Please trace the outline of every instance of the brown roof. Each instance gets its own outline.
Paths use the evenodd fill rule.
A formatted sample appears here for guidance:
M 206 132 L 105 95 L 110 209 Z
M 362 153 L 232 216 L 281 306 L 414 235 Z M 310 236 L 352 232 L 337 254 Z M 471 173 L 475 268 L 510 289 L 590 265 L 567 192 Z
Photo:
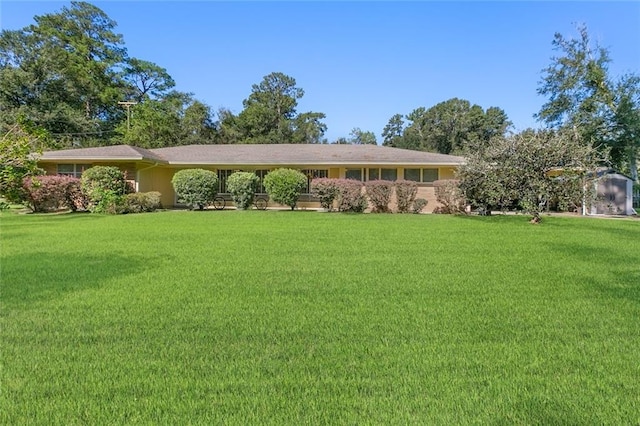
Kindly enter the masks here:
M 92 160 L 101 161 L 140 161 L 167 162 L 162 158 L 150 150 L 127 145 L 115 145 L 111 146 L 72 149 L 55 151 L 46 151 L 38 158 L 41 160 L 49 160 L 82 161 Z
M 238 144 L 234 145 L 189 145 L 154 149 L 150 150 L 124 145 L 45 152 L 40 159 L 45 160 L 144 160 L 179 165 L 185 164 L 200 165 L 292 165 L 320 164 L 325 165 L 373 164 L 406 165 L 458 165 L 464 162 L 464 157 L 371 145 L 303 144 Z

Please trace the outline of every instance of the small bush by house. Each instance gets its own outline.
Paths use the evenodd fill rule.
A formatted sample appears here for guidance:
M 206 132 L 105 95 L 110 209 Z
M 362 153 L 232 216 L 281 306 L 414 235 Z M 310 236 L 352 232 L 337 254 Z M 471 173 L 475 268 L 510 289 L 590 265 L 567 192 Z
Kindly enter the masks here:
M 449 214 L 456 214 L 465 213 L 465 205 L 466 207 L 465 199 L 460 189 L 458 180 L 439 180 L 434 182 L 435 193 L 437 202 L 441 205 L 434 209 L 434 213 Z
M 394 184 L 392 181 L 380 180 L 373 180 L 365 183 L 366 193 L 368 197 L 369 201 L 372 205 L 372 213 L 385 213 L 390 212 L 389 205 L 393 191 Z
M 216 173 L 208 170 L 200 169 L 185 169 L 175 173 L 172 179 L 172 184 L 176 193 L 179 202 L 185 204 L 191 209 L 196 209 L 203 210 L 204 207 L 212 203 L 217 193 L 217 189 L 218 179 Z
M 161 208 L 161 193 L 156 191 L 150 192 L 140 192 L 128 194 L 125 197 L 123 213 L 137 213 L 152 212 L 160 208 Z
M 311 181 L 311 195 L 319 199 L 321 207 L 329 211 L 333 211 L 333 204 L 338 194 L 338 189 L 336 183 L 336 179 L 326 178 L 318 178 Z
M 284 168 L 280 168 L 269 172 L 264 178 L 264 186 L 269 196 L 274 202 L 288 206 L 293 210 L 303 189 L 306 187 L 307 179 L 304 174 L 297 170 Z
M 398 212 L 403 213 L 408 213 L 411 209 L 417 194 L 417 183 L 413 181 L 403 180 L 397 180 L 395 183 L 396 199 Z
M 88 169 L 82 174 L 81 183 L 82 190 L 89 202 L 89 211 L 106 213 L 118 208 L 116 206 L 122 203 L 121 199 L 125 194 L 133 192 L 133 190 L 126 180 L 126 176 L 119 168 L 110 166 L 95 166 Z
M 250 208 L 253 203 L 255 192 L 259 182 L 259 178 L 255 173 L 249 172 L 235 172 L 228 177 L 227 182 L 227 188 L 235 204 L 237 209 L 246 210 Z
M 367 199 L 362 190 L 362 182 L 350 179 L 336 179 L 336 185 L 338 194 L 337 196 L 338 210 L 342 212 L 351 212 L 362 213 L 367 207 Z
M 57 175 L 26 177 L 23 182 L 23 189 L 26 196 L 26 201 L 30 209 L 34 212 L 43 212 L 57 210 L 63 208 L 74 210 L 86 208 L 87 201 L 81 190 L 80 179 L 74 177 Z

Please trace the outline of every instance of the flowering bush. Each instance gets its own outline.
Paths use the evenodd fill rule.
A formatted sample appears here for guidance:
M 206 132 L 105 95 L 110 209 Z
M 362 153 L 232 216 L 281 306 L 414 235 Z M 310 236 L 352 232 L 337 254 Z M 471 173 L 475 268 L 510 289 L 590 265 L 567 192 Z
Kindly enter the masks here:
M 417 192 L 417 183 L 413 181 L 403 180 L 397 180 L 395 183 L 397 206 L 398 212 L 403 213 L 408 213 L 412 206 L 416 196 Z
M 57 175 L 44 175 L 46 176 L 28 177 L 23 180 L 23 188 L 28 206 L 35 212 L 42 212 L 56 210 L 62 208 L 67 208 L 73 211 L 80 209 L 86 208 L 87 201 L 83 195 L 81 189 L 80 180 L 74 177 Z
M 362 191 L 362 182 L 350 179 L 336 179 L 335 182 L 338 194 L 337 195 L 338 210 L 342 212 L 353 212 L 362 213 L 367 207 L 367 200 Z
M 377 213 L 390 212 L 389 205 L 394 186 L 393 182 L 384 180 L 373 180 L 365 183 L 366 193 L 372 206 L 372 212 Z

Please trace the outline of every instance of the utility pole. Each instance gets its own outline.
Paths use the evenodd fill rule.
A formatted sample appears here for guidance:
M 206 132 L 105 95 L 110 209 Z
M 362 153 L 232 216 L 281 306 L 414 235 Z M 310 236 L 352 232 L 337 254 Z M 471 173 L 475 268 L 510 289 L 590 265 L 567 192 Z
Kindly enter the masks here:
M 128 128 L 127 126 L 128 132 L 130 129 L 130 107 L 133 105 L 135 105 L 139 102 L 127 101 L 118 101 L 118 104 L 126 106 L 127 112 L 127 120 Z

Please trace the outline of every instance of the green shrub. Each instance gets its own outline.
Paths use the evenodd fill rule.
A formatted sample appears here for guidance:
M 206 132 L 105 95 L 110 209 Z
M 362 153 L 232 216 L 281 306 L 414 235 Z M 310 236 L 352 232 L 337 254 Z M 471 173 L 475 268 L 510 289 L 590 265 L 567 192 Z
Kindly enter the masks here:
M 81 187 L 89 202 L 89 210 L 97 212 L 106 212 L 105 209 L 109 211 L 117 198 L 133 191 L 131 187 L 126 180 L 126 176 L 119 168 L 111 166 L 94 166 L 83 172 L 81 180 Z
M 231 196 L 235 204 L 237 209 L 245 210 L 250 208 L 253 203 L 254 197 L 259 181 L 258 176 L 252 172 L 235 172 L 228 177 L 227 182 L 227 189 Z
M 395 184 L 397 207 L 398 212 L 403 213 L 407 213 L 409 212 L 414 201 L 417 193 L 417 183 L 413 181 L 403 180 L 397 180 Z
M 94 190 L 96 197 L 99 201 L 93 204 L 90 204 L 89 208 L 92 213 L 117 214 L 125 213 L 125 207 L 126 199 L 125 195 L 118 194 L 111 190 L 104 190 L 99 188 Z
M 428 204 L 428 200 L 427 200 L 423 198 L 416 198 L 414 201 L 411 209 L 412 213 L 417 214 L 421 213 L 424 208 Z
M 297 170 L 284 168 L 280 168 L 269 172 L 264 178 L 263 184 L 269 196 L 274 202 L 291 207 L 291 210 L 294 210 L 298 199 L 301 193 L 305 189 L 307 182 L 307 178 L 303 173 Z
M 311 193 L 314 197 L 318 198 L 322 208 L 323 208 L 329 211 L 333 211 L 333 204 L 338 194 L 338 189 L 336 183 L 336 179 L 326 178 L 318 178 L 312 180 L 311 185 Z
M 377 213 L 385 213 L 390 211 L 389 206 L 393 189 L 393 182 L 384 180 L 373 180 L 365 182 L 366 193 L 372 206 L 372 212 Z
M 335 182 L 338 193 L 337 199 L 338 205 L 338 210 L 342 212 L 351 212 L 362 213 L 367 207 L 367 201 L 366 197 L 362 192 L 362 182 L 351 179 L 336 179 Z
M 123 213 L 137 213 L 152 212 L 160 208 L 161 208 L 161 196 L 160 192 L 152 191 L 154 192 L 140 192 L 128 194 L 125 196 Z
M 218 179 L 216 173 L 208 170 L 200 169 L 185 169 L 175 173 L 172 179 L 172 184 L 177 196 L 179 202 L 185 204 L 191 209 L 196 209 L 203 210 L 204 207 L 212 203 L 217 193 L 217 189 Z

